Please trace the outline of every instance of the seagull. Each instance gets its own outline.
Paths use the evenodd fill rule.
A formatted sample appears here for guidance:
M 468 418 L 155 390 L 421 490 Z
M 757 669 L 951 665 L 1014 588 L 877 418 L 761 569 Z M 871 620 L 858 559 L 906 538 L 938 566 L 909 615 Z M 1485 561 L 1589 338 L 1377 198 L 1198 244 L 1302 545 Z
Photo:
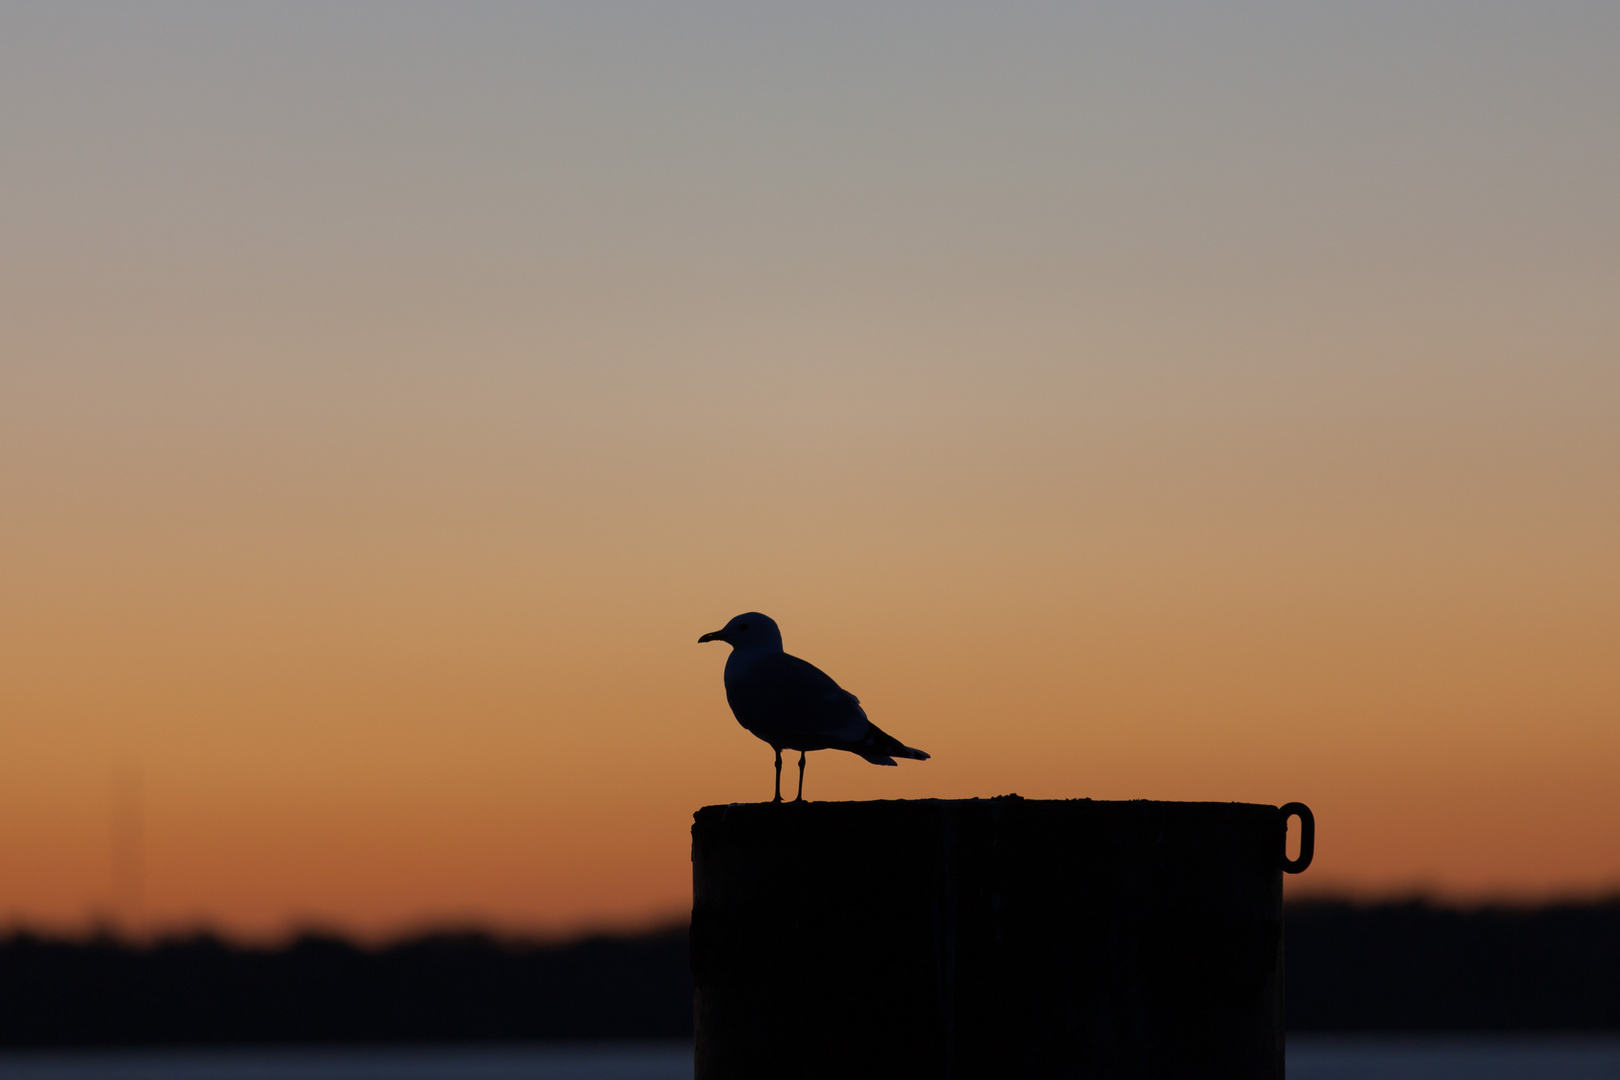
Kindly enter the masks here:
M 926 761 L 930 754 L 904 745 L 869 721 L 856 696 L 842 689 L 834 680 L 808 662 L 785 653 L 777 623 L 763 614 L 751 612 L 733 617 L 721 630 L 701 635 L 699 643 L 720 640 L 733 646 L 723 671 L 727 700 L 740 725 L 774 748 L 776 779 L 774 802 L 781 803 L 780 779 L 783 748 L 800 750 L 798 802 L 802 801 L 806 751 L 837 748 L 851 752 L 876 765 L 895 766 L 895 756 Z

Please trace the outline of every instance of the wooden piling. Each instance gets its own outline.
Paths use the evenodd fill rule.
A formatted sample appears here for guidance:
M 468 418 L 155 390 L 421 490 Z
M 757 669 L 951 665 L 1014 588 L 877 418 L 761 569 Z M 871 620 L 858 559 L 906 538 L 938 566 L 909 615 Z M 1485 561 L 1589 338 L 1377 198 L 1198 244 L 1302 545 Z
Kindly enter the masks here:
M 1307 864 L 1310 852 L 1286 861 L 1284 809 L 1250 804 L 1025 800 L 1013 796 L 985 800 L 759 804 L 705 807 L 695 815 L 692 939 L 697 1080 L 1030 1077 L 1280 1080 L 1283 1075 L 1281 871 Z M 1311 832 L 1308 809 L 1287 807 Z

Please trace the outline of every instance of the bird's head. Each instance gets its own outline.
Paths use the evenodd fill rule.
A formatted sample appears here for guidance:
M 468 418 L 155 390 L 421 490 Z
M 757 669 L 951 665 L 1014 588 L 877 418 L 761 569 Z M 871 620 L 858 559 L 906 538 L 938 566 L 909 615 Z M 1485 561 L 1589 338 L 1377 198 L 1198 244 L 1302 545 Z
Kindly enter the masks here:
M 757 612 L 748 612 L 734 617 L 720 630 L 702 635 L 698 640 L 702 643 L 718 640 L 731 644 L 733 648 L 738 650 L 762 648 L 780 651 L 782 647 L 781 635 L 776 623 L 771 618 Z

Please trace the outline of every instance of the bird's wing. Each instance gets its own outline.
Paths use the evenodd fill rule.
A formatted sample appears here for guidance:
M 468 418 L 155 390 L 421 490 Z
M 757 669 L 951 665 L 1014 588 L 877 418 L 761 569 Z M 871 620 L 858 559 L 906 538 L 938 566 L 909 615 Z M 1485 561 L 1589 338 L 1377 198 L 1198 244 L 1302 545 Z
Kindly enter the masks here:
M 833 679 L 808 662 L 784 653 L 763 658 L 748 667 L 745 676 L 726 684 L 728 700 L 740 723 L 757 733 L 776 732 L 783 735 L 809 737 L 833 743 L 860 739 L 871 725 L 855 696 L 842 689 Z

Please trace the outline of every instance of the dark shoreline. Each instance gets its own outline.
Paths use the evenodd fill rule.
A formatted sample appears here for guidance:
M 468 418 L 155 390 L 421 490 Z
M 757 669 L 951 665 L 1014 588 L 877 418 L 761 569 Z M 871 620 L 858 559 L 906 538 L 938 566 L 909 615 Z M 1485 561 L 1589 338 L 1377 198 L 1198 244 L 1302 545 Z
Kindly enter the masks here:
M 189 1045 L 323 1045 L 663 1039 L 690 1037 L 692 1011 L 686 927 L 678 926 L 650 933 L 545 944 L 474 933 L 427 934 L 372 948 L 331 936 L 305 936 L 275 948 L 242 946 L 206 934 L 134 946 L 107 937 L 75 940 L 14 933 L 0 940 L 0 1048 Z M 1620 1032 L 1620 902 L 1619 898 L 1598 903 L 1462 909 L 1418 902 L 1360 905 L 1329 900 L 1289 904 L 1286 915 L 1287 1017 L 1290 1032 Z
M 1527 907 L 1494 906 L 1455 908 L 1418 901 L 1364 905 L 1327 901 L 1292 903 L 1286 908 L 1287 1022 L 1290 1032 L 1573 1032 L 1620 1031 L 1620 897 L 1598 902 Z

